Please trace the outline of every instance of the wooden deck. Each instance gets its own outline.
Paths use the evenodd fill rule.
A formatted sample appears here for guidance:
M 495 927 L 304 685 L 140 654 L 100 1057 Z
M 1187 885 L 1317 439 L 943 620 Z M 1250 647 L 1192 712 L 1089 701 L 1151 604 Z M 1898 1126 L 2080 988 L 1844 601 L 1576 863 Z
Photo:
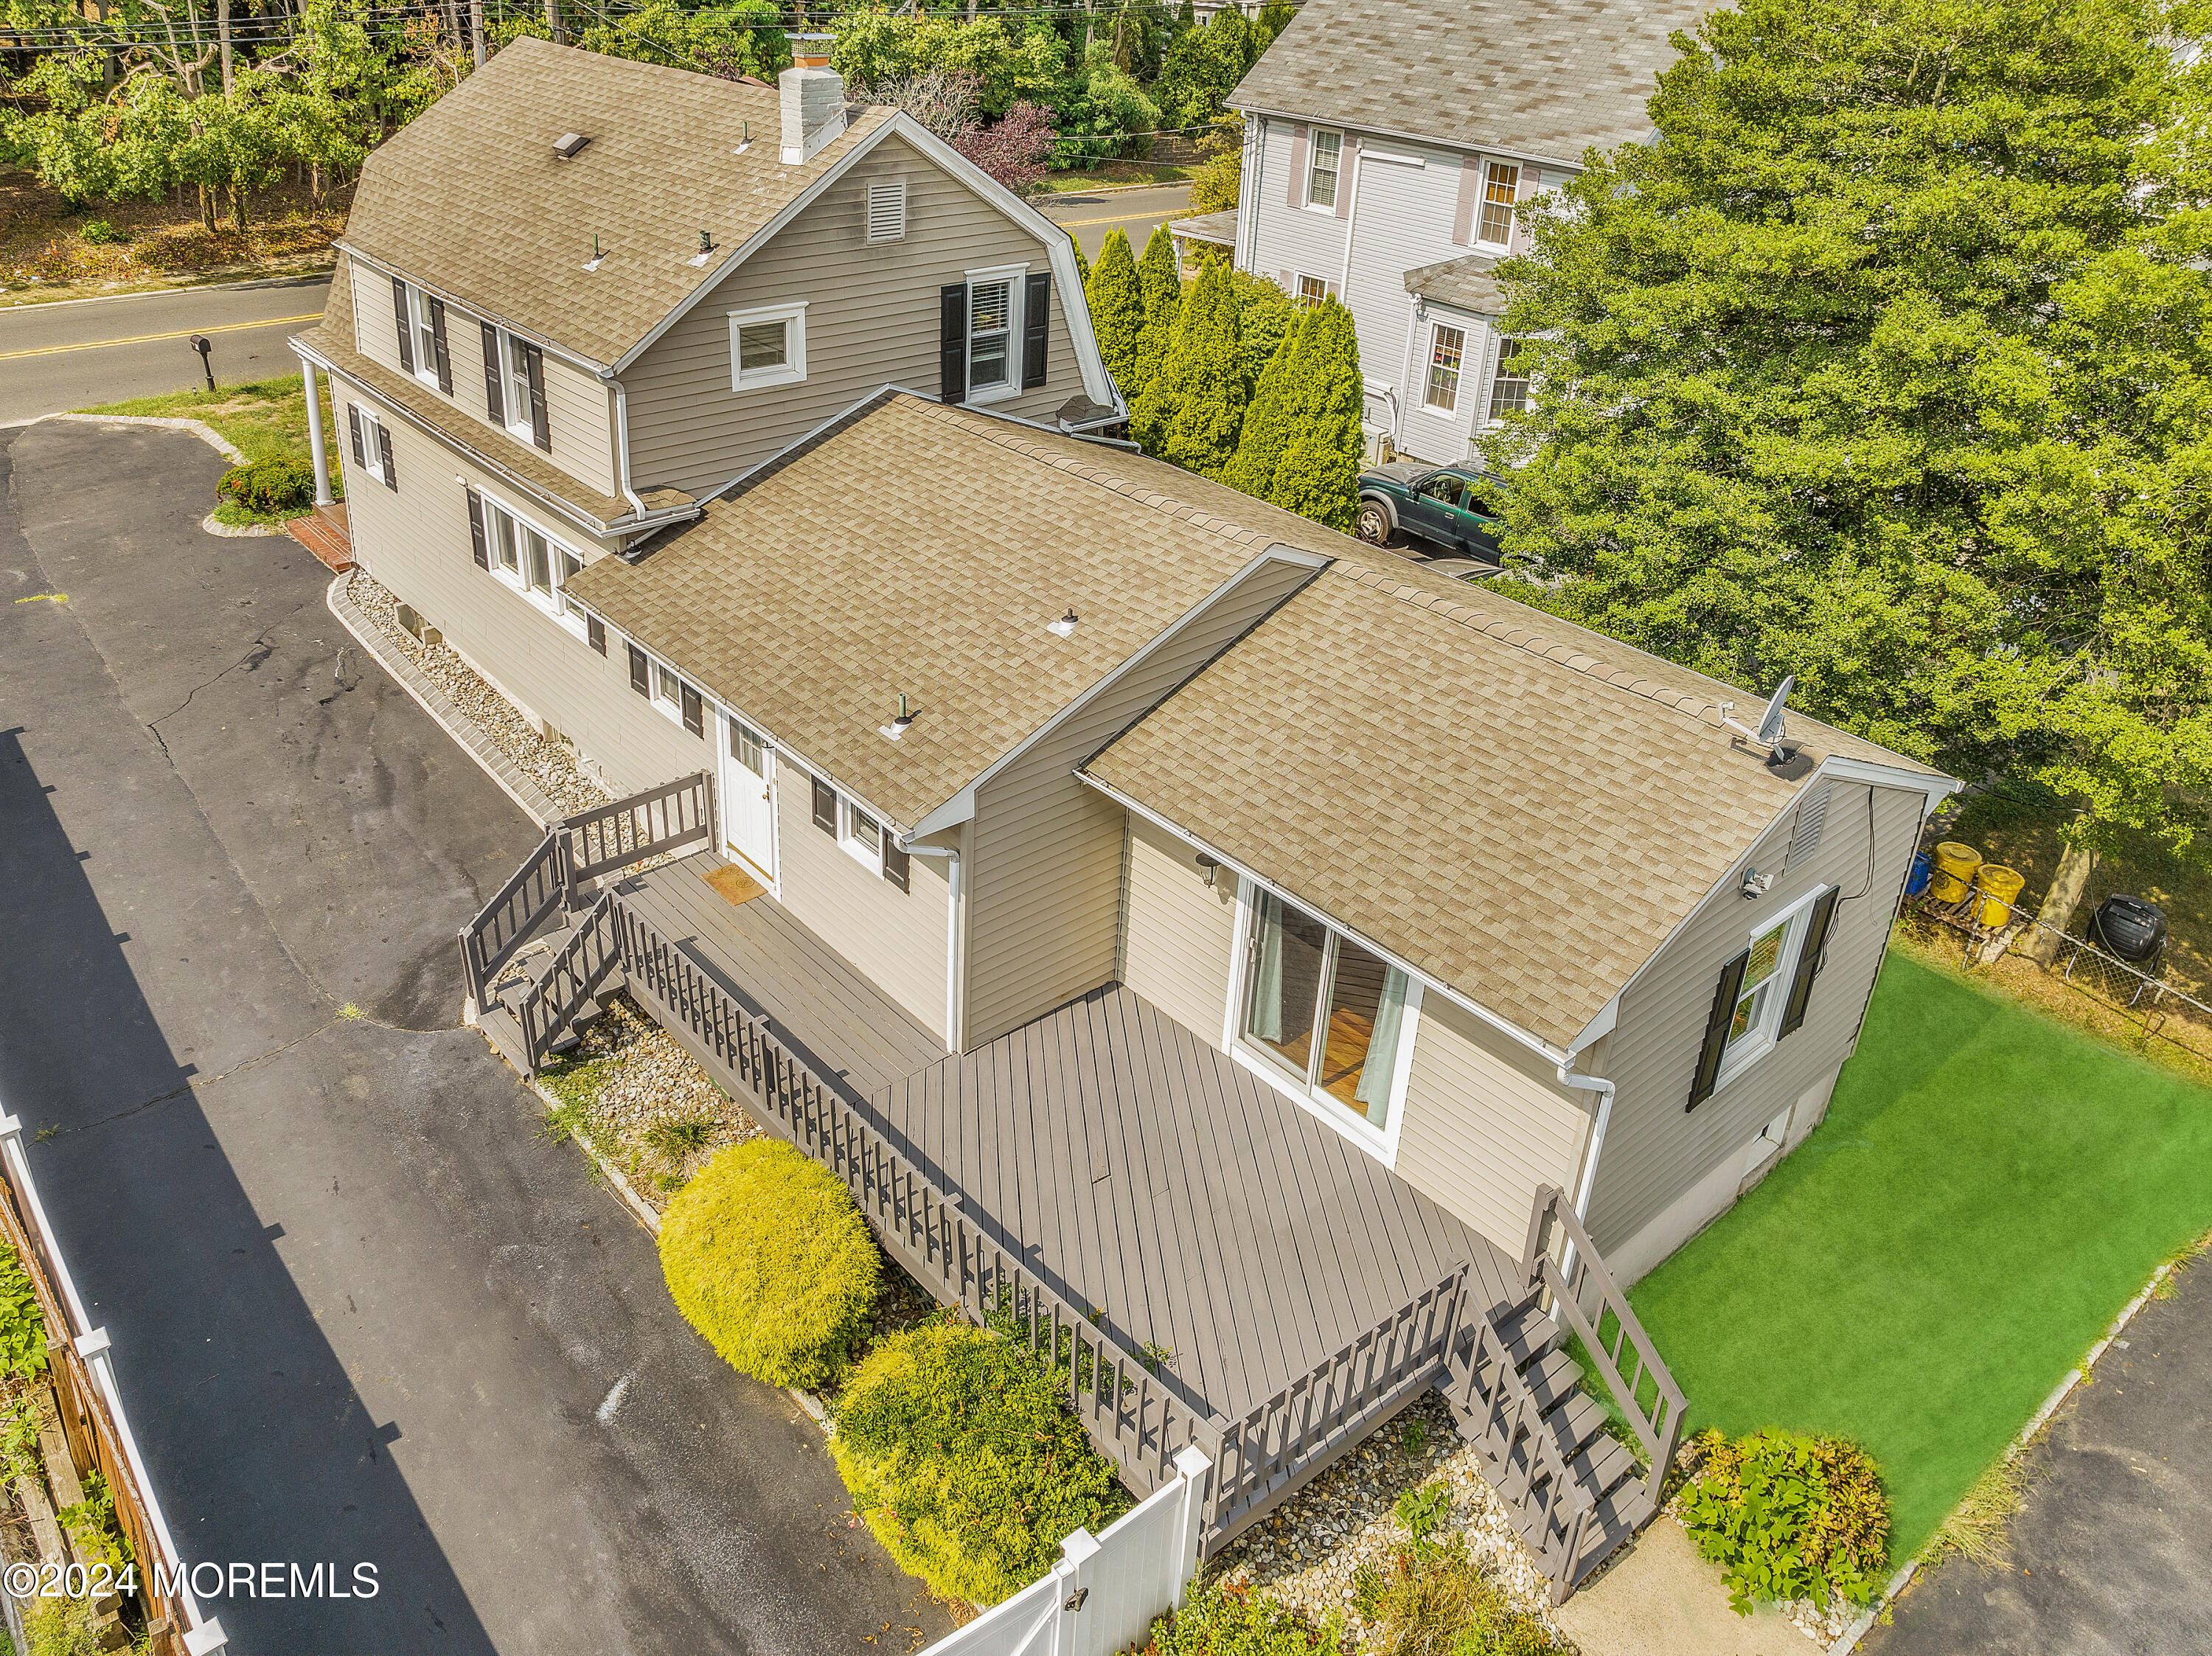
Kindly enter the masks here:
M 1158 1374 L 1200 1411 L 1235 1419 L 1263 1404 L 1468 1261 L 1476 1296 L 1485 1308 L 1516 1300 L 1520 1265 L 1261 1079 L 1125 988 L 1108 986 L 971 1054 L 957 1056 L 767 895 L 734 905 L 706 883 L 720 859 L 701 853 L 623 882 L 620 897 L 738 1002 L 766 1016 L 822 1076 L 840 1077 L 883 1131 L 994 1240 L 1130 1350 L 1165 1352 Z

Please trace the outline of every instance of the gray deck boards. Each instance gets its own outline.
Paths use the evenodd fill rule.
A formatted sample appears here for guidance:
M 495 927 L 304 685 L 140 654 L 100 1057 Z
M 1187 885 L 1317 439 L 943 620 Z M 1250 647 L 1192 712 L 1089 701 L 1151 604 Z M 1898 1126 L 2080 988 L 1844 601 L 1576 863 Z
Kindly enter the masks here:
M 1519 1265 L 1256 1076 L 1126 988 L 1109 985 L 969 1055 L 947 1057 L 941 1042 L 767 895 L 734 906 L 703 883 L 720 859 L 701 853 L 623 883 L 623 899 L 742 1000 L 766 1012 L 824 1076 L 841 1076 L 940 1188 L 960 1199 L 990 1236 L 1131 1348 L 1171 1351 L 1162 1374 L 1194 1400 L 1232 1418 L 1262 1404 L 1469 1259 L 1479 1297 L 1503 1305 Z

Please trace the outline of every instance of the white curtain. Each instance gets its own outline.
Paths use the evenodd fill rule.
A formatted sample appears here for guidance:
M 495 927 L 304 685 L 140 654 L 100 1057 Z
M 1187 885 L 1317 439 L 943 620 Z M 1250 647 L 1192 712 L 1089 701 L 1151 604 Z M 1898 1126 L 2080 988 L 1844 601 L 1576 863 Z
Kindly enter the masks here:
M 1387 1127 L 1397 1053 L 1409 984 L 1407 975 L 1394 966 L 1387 973 L 1371 1036 L 1354 1098 L 1364 1107 L 1365 1119 L 1378 1127 Z
M 1279 1042 L 1282 1040 L 1283 940 L 1282 928 L 1283 911 L 1281 902 L 1271 894 L 1263 894 L 1254 922 L 1260 929 L 1250 1015 L 1250 1034 L 1261 1040 Z

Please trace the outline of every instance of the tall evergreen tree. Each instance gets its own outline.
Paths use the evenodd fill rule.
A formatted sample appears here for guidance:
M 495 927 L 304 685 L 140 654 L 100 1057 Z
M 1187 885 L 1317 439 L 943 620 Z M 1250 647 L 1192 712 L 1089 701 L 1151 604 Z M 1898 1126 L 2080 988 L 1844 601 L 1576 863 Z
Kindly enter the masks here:
M 1145 393 L 1168 355 L 1182 301 L 1182 283 L 1176 250 L 1164 223 L 1154 228 L 1139 265 L 1144 319 L 1134 357 L 1133 384 L 1123 387 L 1133 405 Z
M 1365 392 L 1358 363 L 1356 332 L 1348 311 L 1332 297 L 1311 312 L 1300 329 L 1299 346 L 1287 395 L 1287 433 L 1268 495 L 1275 504 L 1348 533 L 1358 504 L 1358 477 L 1364 453 L 1362 420 Z
M 1082 250 L 1079 241 L 1071 238 L 1071 241 L 1078 270 L 1079 281 L 1087 292 L 1092 271 L 1091 263 Z
M 1247 397 L 1238 348 L 1238 306 L 1226 265 L 1211 263 L 1201 272 L 1181 314 L 1172 361 L 1161 380 L 1173 387 L 1175 406 L 1158 437 L 1158 452 L 1174 463 L 1209 477 L 1218 477 L 1234 452 Z
M 1085 288 L 1094 331 L 1103 364 L 1133 407 L 1141 390 L 1138 371 L 1138 342 L 1146 320 L 1142 288 L 1135 258 L 1125 230 L 1116 227 L 1107 238 Z
M 1306 329 L 1302 317 L 1283 337 L 1255 383 L 1242 422 L 1237 448 L 1222 479 L 1231 486 L 1261 499 L 1271 499 L 1276 471 L 1290 432 L 1289 395 L 1298 373 L 1297 356 Z

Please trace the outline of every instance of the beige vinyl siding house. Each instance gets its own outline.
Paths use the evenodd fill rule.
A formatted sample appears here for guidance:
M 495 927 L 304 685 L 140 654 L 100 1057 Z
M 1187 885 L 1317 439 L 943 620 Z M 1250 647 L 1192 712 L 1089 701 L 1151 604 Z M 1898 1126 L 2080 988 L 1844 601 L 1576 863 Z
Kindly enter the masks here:
M 1046 247 L 992 202 L 896 136 L 882 141 L 701 299 L 622 373 L 628 403 L 631 472 L 640 488 L 666 485 L 699 494 L 775 455 L 886 383 L 933 395 L 939 379 L 940 288 L 976 272 L 1006 273 L 1019 286 L 1029 274 L 1051 274 Z M 803 327 L 805 379 L 733 385 L 732 318 L 787 312 Z M 1068 295 L 1051 282 L 1046 373 L 1042 384 L 989 403 L 994 411 L 1051 424 L 1055 411 L 1085 391 L 1069 322 Z M 871 194 L 876 193 L 879 228 L 891 224 L 884 188 L 903 187 L 903 229 L 894 238 L 870 242 Z

